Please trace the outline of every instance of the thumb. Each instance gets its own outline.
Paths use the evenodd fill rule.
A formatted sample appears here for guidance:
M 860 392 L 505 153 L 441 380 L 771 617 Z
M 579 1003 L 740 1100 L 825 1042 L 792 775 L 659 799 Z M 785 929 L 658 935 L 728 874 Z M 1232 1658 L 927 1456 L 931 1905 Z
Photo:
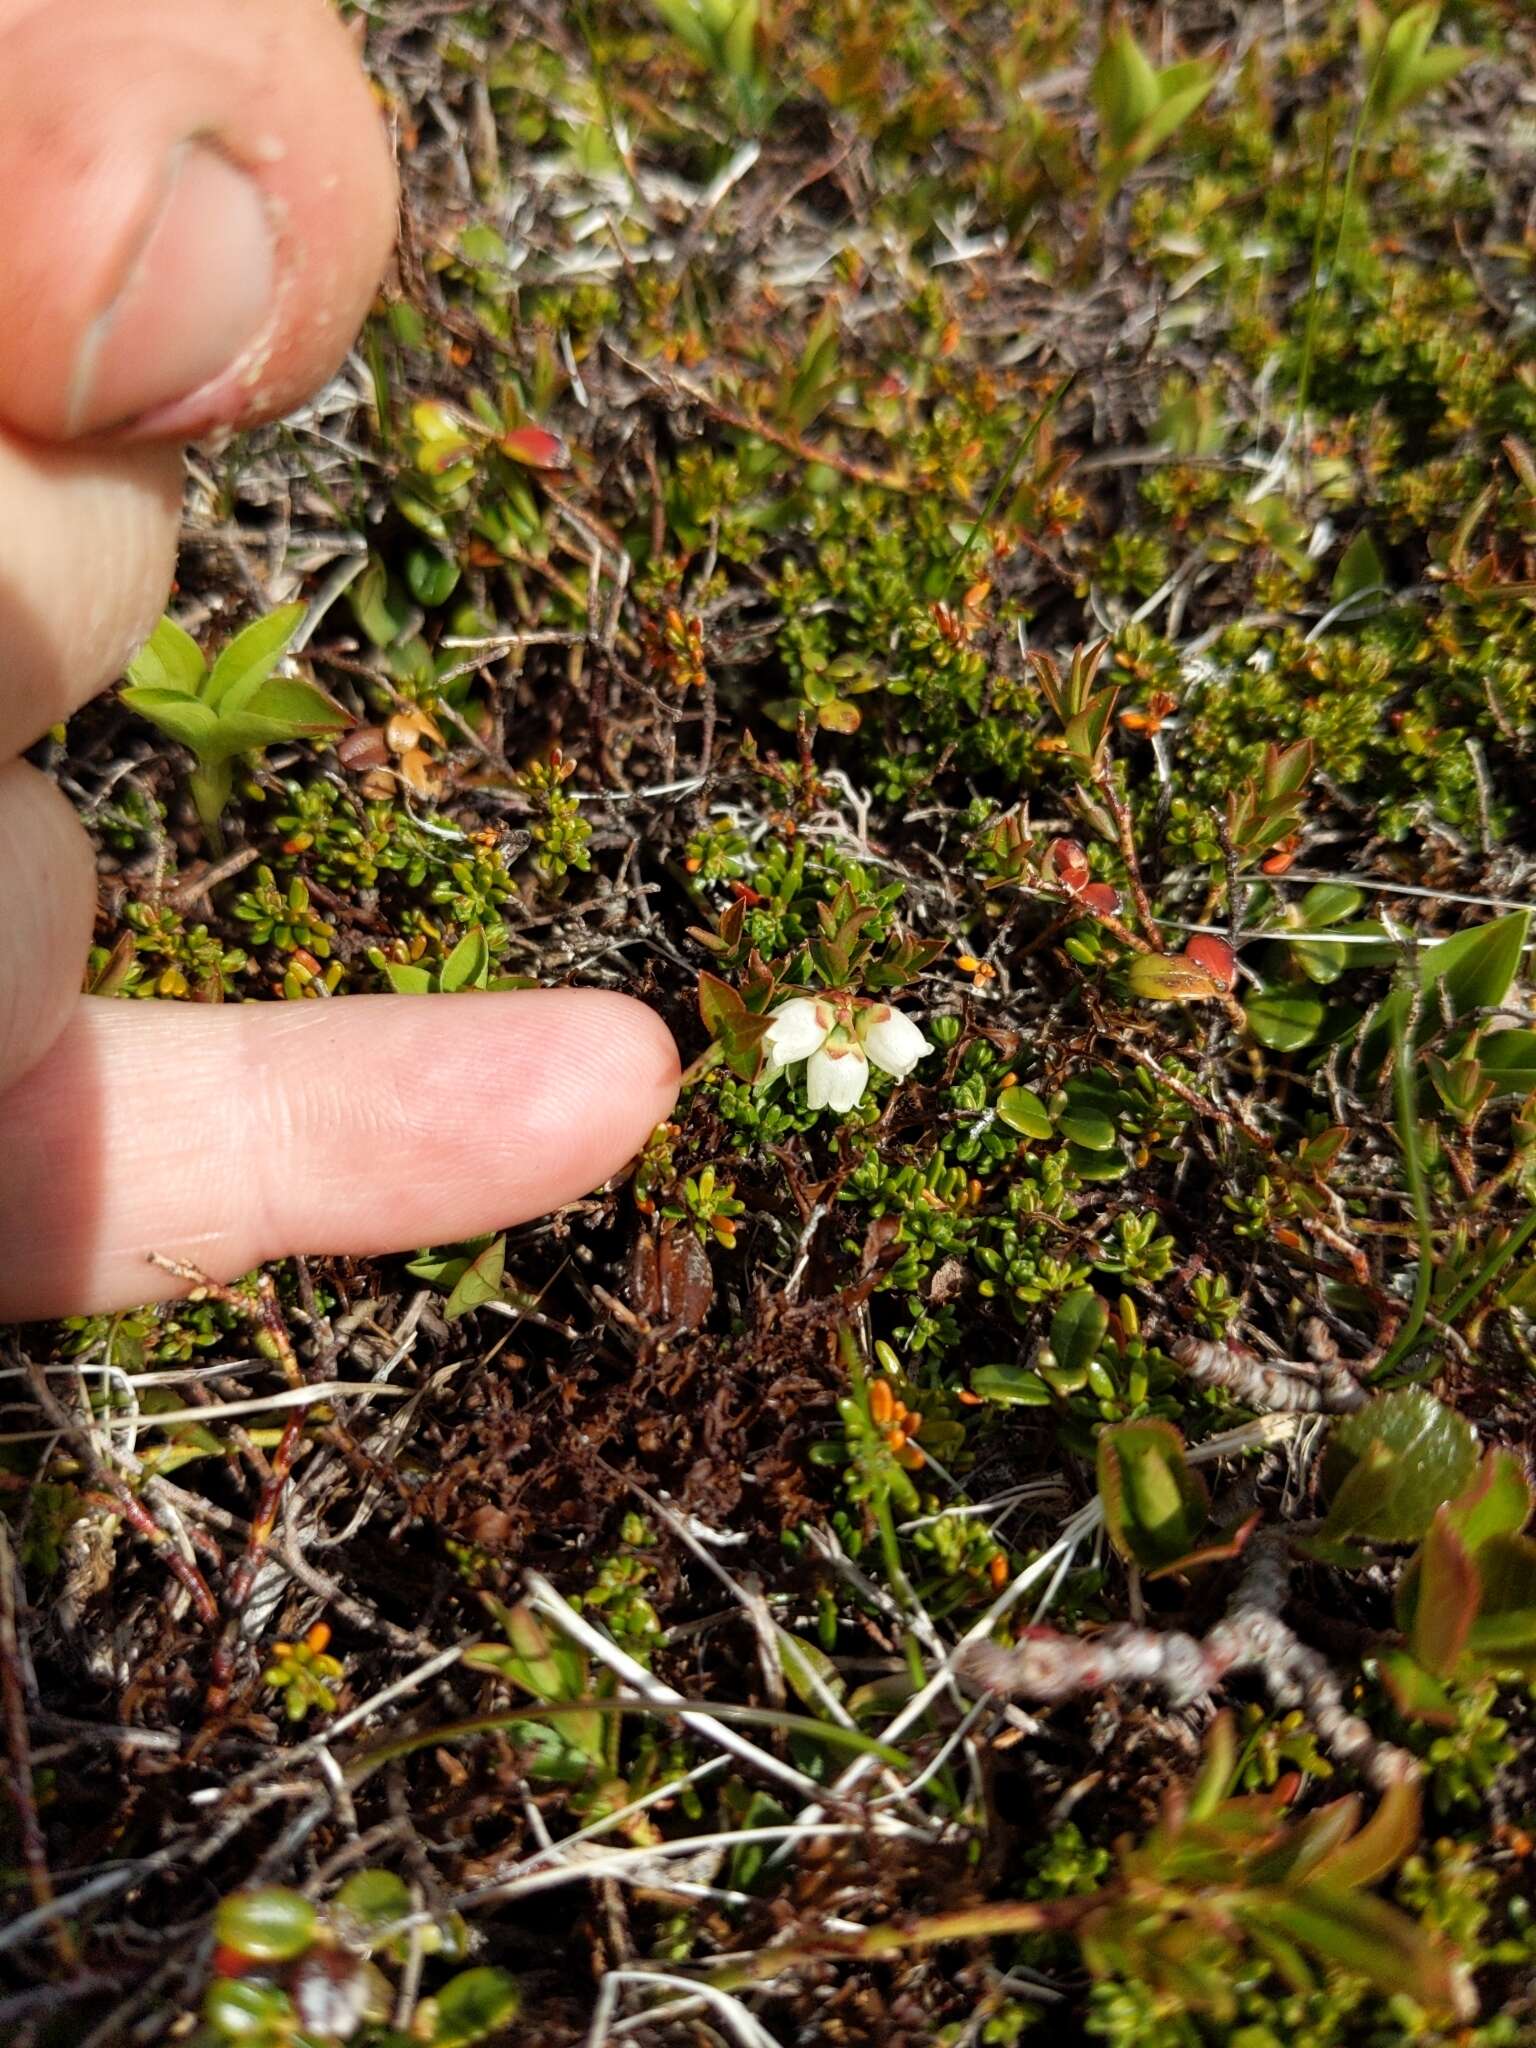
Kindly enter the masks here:
M 337 366 L 368 306 L 394 234 L 394 178 L 383 128 L 344 30 L 325 0 L 0 0 L 0 251 L 7 287 L 7 318 L 0 325 L 0 420 L 41 441 L 123 430 L 169 438 L 272 415 L 296 403 Z

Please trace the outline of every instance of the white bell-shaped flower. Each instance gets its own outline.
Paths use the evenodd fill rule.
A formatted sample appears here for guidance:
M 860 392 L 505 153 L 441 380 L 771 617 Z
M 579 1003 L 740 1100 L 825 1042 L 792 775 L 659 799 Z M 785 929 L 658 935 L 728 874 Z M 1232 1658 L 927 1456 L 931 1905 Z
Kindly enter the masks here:
M 775 1008 L 764 1042 L 770 1072 L 811 1057 L 822 1047 L 835 1022 L 835 1013 L 831 1004 L 812 998 L 792 998 Z
M 828 1107 L 842 1114 L 855 1107 L 861 1099 L 868 1079 L 869 1064 L 864 1051 L 850 1031 L 840 1025 L 830 1033 L 821 1047 L 810 1056 L 807 1065 L 807 1104 L 812 1109 Z
M 842 1114 L 858 1105 L 867 1084 L 871 1061 L 882 1070 L 901 1080 L 932 1047 L 912 1020 L 885 1003 L 856 1003 L 851 1024 L 847 1020 L 850 1004 L 813 997 L 792 997 L 773 1010 L 763 1042 L 766 1054 L 765 1079 L 802 1060 L 807 1062 L 807 1103 L 811 1109 L 830 1108 Z
M 868 1057 L 875 1065 L 899 1080 L 904 1079 L 916 1065 L 933 1047 L 913 1021 L 887 1004 L 871 1004 L 859 1010 L 856 1025 L 859 1038 Z

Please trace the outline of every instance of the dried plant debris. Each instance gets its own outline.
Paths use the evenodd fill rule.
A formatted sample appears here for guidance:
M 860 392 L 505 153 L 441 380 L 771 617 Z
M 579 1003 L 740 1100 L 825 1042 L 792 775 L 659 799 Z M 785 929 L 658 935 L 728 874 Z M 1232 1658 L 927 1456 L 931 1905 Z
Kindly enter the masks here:
M 89 815 L 103 878 L 91 987 L 122 1000 L 303 1000 L 572 983 L 630 990 L 662 1011 L 691 1065 L 679 1107 L 620 1180 L 543 1223 L 394 1260 L 292 1262 L 166 1308 L 16 1332 L 0 1380 L 0 1686 L 6 1759 L 0 2038 L 24 2044 L 880 2044 L 1101 2040 L 1117 2048 L 1507 2048 L 1536 2038 L 1534 1854 L 1536 1037 L 1528 972 L 1536 888 L 1536 388 L 1530 375 L 1533 24 L 1512 4 L 1079 6 L 1074 0 L 593 0 L 568 6 L 381 0 L 353 12 L 399 144 L 407 211 L 398 264 L 352 362 L 296 423 L 195 458 L 177 609 L 122 691 L 37 752 Z M 259 701 L 237 731 L 202 696 L 237 669 Z

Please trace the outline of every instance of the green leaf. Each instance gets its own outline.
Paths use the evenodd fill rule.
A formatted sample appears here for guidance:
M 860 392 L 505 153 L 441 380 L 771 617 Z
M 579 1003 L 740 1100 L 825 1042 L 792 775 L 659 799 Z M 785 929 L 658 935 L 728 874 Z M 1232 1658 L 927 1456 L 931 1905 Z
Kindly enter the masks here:
M 232 1893 L 221 1901 L 214 1917 L 214 1937 L 219 1944 L 258 1962 L 282 1962 L 303 1955 L 314 1943 L 319 1927 L 317 1908 L 302 1894 L 286 1888 L 267 1887 Z
M 341 1885 L 333 1903 L 334 1909 L 350 1918 L 365 1937 L 373 1936 L 383 1929 L 409 1916 L 413 1909 L 409 1888 L 397 1874 L 380 1868 L 368 1868 L 354 1873 Z
M 1096 1110 L 1070 1106 L 1056 1118 L 1057 1130 L 1070 1142 L 1091 1151 L 1102 1152 L 1112 1150 L 1117 1140 L 1116 1127 L 1109 1117 Z
M 444 1319 L 451 1322 L 501 1295 L 506 1241 L 504 1234 L 495 1239 L 470 1262 L 456 1281 L 444 1307 Z
M 1424 958 L 1421 982 L 1426 989 L 1438 982 L 1449 998 L 1454 1016 L 1461 1018 L 1478 1009 L 1502 1006 L 1518 974 L 1529 931 L 1531 912 L 1517 911 L 1484 926 L 1455 935 L 1428 950 Z
M 1422 1799 L 1417 1783 L 1400 1777 L 1389 1786 L 1367 1824 L 1328 1852 L 1312 1870 L 1313 1880 L 1322 1879 L 1334 1890 L 1356 1890 L 1374 1885 L 1396 1868 L 1418 1843 L 1422 1820 Z
M 420 966 L 386 961 L 383 970 L 394 992 L 409 995 L 426 994 L 432 992 L 432 976 L 429 970 Z
M 175 687 L 145 683 L 123 687 L 119 697 L 128 708 L 151 722 L 173 739 L 201 755 L 213 736 L 217 723 L 216 715 L 203 702 Z
M 1037 1407 L 1050 1406 L 1052 1398 L 1050 1389 L 1039 1373 L 1015 1363 L 999 1363 L 978 1368 L 972 1375 L 971 1391 L 982 1399 L 1002 1405 Z
M 1020 1086 L 1010 1086 L 1000 1093 L 996 1106 L 998 1118 L 1010 1128 L 1025 1136 L 1039 1140 L 1049 1139 L 1054 1133 L 1053 1123 L 1040 1097 L 1031 1090 Z
M 1422 998 L 1419 1038 L 1428 1037 L 1441 1027 L 1440 1000 L 1442 992 L 1454 1019 L 1462 1020 L 1475 1010 L 1502 1006 L 1519 970 L 1529 930 L 1530 912 L 1520 910 L 1483 926 L 1472 927 L 1425 949 L 1420 956 L 1419 978 Z M 1399 986 L 1379 1005 L 1366 1027 L 1361 1042 L 1362 1069 L 1368 1073 L 1380 1065 L 1398 1021 L 1407 1019 L 1412 1006 L 1409 989 Z
M 1131 992 L 1141 1000 L 1157 1002 L 1214 1000 L 1221 992 L 1217 981 L 1198 961 L 1184 954 L 1139 953 L 1132 958 L 1126 970 L 1126 979 Z
M 1147 1569 L 1156 1569 L 1187 1555 L 1204 1526 L 1209 1512 L 1209 1496 L 1203 1481 L 1188 1464 L 1182 1437 L 1171 1423 L 1140 1419 L 1100 1430 L 1097 1447 L 1097 1472 L 1106 1528 L 1119 1554 Z
M 1371 1895 L 1310 1884 L 1294 1892 L 1276 1888 L 1243 1895 L 1241 1913 L 1277 1926 L 1316 1956 L 1363 1977 L 1389 1995 L 1406 1993 L 1433 2009 L 1454 2010 L 1457 1994 L 1451 1962 L 1415 1919 Z
M 353 723 L 350 714 L 314 684 L 300 678 L 270 677 L 259 685 L 240 709 L 221 708 L 212 740 L 203 750 L 212 759 L 262 751 L 268 746 L 344 730 Z
M 198 695 L 207 670 L 203 655 L 196 643 L 168 614 L 160 620 L 147 642 L 128 664 L 126 672 L 132 684 L 149 688 L 172 691 L 180 695 Z
M 1323 1481 L 1332 1498 L 1323 1536 L 1332 1540 L 1354 1536 L 1389 1543 L 1414 1541 L 1426 1534 L 1439 1507 L 1465 1491 L 1478 1461 L 1477 1442 L 1471 1426 L 1423 1388 L 1407 1388 L 1377 1395 L 1364 1409 L 1342 1418 L 1333 1426 L 1325 1460 Z
M 1058 1367 L 1070 1373 L 1084 1368 L 1096 1357 L 1108 1327 L 1109 1311 L 1107 1302 L 1092 1290 L 1084 1288 L 1070 1293 L 1063 1299 L 1052 1318 L 1049 1343 Z
M 1490 1033 L 1478 1040 L 1477 1057 L 1485 1077 L 1493 1081 L 1495 1096 L 1525 1096 L 1536 1091 L 1536 1031 L 1514 1028 Z
M 301 602 L 277 608 L 241 631 L 227 644 L 215 661 L 203 691 L 204 700 L 216 709 L 241 709 L 255 690 L 269 677 L 296 633 L 307 609 Z
M 818 1719 L 832 1719 L 827 1700 L 841 1702 L 846 1692 L 846 1682 L 829 1656 L 816 1644 L 777 1627 L 775 1633 L 785 1679 L 792 1692 Z
M 1474 1554 L 1494 1536 L 1519 1533 L 1529 1518 L 1532 1505 L 1531 1493 L 1518 1457 L 1505 1449 L 1489 1449 L 1470 1486 L 1447 1507 L 1447 1513 L 1469 1552 Z
M 521 1994 L 516 1980 L 504 1969 L 488 1966 L 469 1969 L 451 1978 L 431 2003 L 432 2030 L 428 2038 L 431 2048 L 463 2048 L 480 2041 L 517 2018 L 521 2009 Z
M 1523 1535 L 1497 1534 L 1479 1548 L 1476 1559 L 1482 1602 L 1470 1633 L 1468 1648 L 1489 1670 L 1508 1669 L 1536 1675 L 1536 1542 Z
M 1326 1019 L 1326 1006 L 1316 997 L 1295 989 L 1275 988 L 1256 993 L 1247 1000 L 1245 1011 L 1249 1027 L 1261 1045 L 1278 1052 L 1290 1052 L 1304 1048 L 1316 1038 Z
M 487 1233 L 445 1250 L 425 1250 L 407 1262 L 406 1270 L 414 1276 L 450 1290 L 477 1254 L 494 1241 L 494 1233 Z
M 1454 1726 L 1458 1718 L 1455 1703 L 1447 1689 L 1420 1666 L 1404 1651 L 1390 1651 L 1379 1659 L 1379 1669 L 1383 1683 L 1395 1707 L 1407 1719 L 1425 1721 L 1438 1726 Z
M 1355 916 L 1364 902 L 1364 892 L 1349 884 L 1321 883 L 1307 889 L 1296 908 L 1301 928 L 1307 931 L 1323 931 L 1346 922 Z
M 475 924 L 458 942 L 444 961 L 438 980 L 439 989 L 445 993 L 457 992 L 468 987 L 483 988 L 488 980 L 490 963 L 489 947 L 483 927 Z
M 1363 529 L 1346 548 L 1333 578 L 1330 595 L 1335 604 L 1343 603 L 1363 593 L 1383 587 L 1386 571 L 1369 531 Z

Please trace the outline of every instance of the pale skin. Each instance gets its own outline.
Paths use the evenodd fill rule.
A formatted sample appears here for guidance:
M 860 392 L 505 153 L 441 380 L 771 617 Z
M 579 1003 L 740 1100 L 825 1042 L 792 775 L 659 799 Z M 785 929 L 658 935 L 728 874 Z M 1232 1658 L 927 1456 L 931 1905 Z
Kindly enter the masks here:
M 674 1103 L 679 1061 L 666 1027 L 638 1002 L 595 991 L 202 1006 L 86 998 L 79 993 L 96 898 L 91 847 L 69 803 L 19 752 L 115 678 L 165 605 L 174 563 L 184 439 L 281 415 L 332 373 L 350 345 L 389 257 L 396 185 L 380 114 L 327 0 L 0 0 L 0 675 L 0 1320 L 110 1310 L 182 1291 L 153 1254 L 226 1278 L 294 1252 L 366 1254 L 454 1240 L 546 1213 L 618 1172 Z

